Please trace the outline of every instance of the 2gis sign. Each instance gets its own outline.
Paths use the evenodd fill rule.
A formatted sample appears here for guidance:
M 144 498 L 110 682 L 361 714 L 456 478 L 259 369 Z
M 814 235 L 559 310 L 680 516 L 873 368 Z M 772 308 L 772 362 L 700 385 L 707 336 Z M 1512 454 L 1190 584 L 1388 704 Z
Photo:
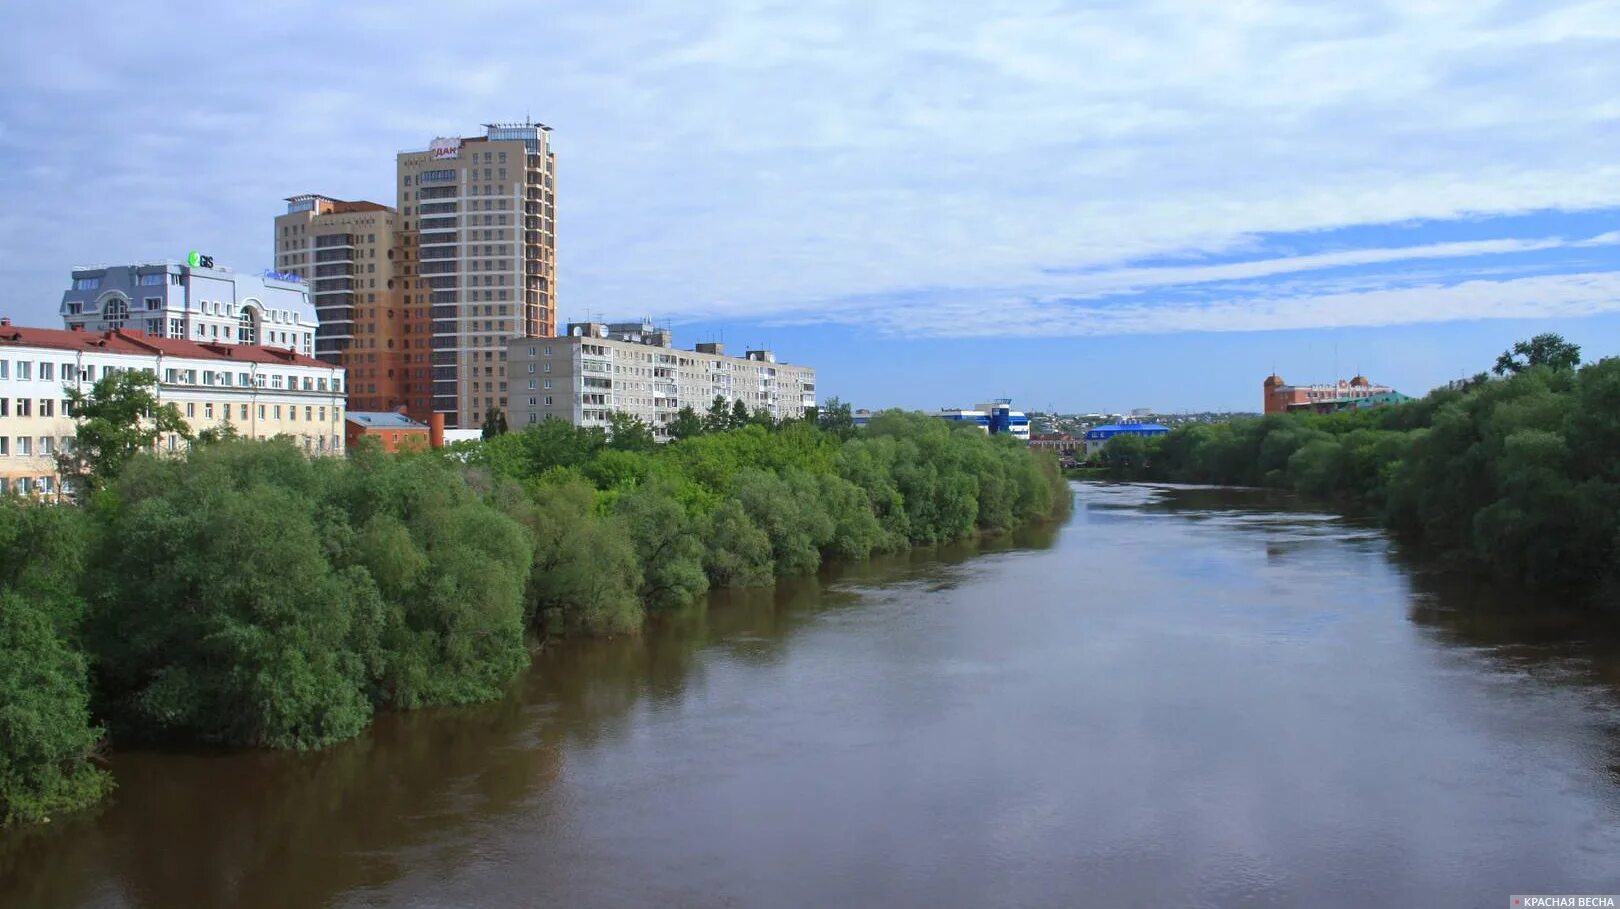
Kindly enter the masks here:
M 214 261 L 213 256 L 202 254 L 194 250 L 188 253 L 186 260 L 189 267 L 196 268 L 214 268 Z

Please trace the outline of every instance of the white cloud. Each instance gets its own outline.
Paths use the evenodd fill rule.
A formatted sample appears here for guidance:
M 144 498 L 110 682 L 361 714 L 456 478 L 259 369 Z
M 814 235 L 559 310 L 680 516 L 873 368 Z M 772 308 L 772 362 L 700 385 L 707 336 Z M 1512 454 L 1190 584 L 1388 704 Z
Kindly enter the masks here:
M 831 309 L 813 320 L 849 323 L 912 337 L 1064 337 L 1191 332 L 1237 332 L 1361 327 L 1443 322 L 1468 319 L 1567 318 L 1620 312 L 1620 271 L 1522 277 L 1505 280 L 1471 280 L 1453 284 L 1430 282 L 1395 288 L 1249 296 L 1202 301 L 1079 303 L 1069 299 L 944 295 L 924 301 L 859 309 Z M 803 324 L 803 317 L 779 319 L 779 324 Z
M 82 1 L 23 7 L 11 17 L 0 47 L 0 157 L 13 174 L 48 161 L 51 170 L 0 184 L 0 277 L 24 296 L 24 316 L 48 320 L 72 262 L 153 257 L 203 245 L 246 268 L 270 263 L 270 224 L 283 195 L 307 191 L 392 201 L 393 153 L 489 119 L 533 115 L 552 124 L 559 154 L 560 288 L 565 316 L 582 312 L 842 317 L 859 309 L 907 311 L 886 294 L 981 302 L 970 324 L 983 323 L 984 301 L 1070 297 L 1328 267 L 1326 258 L 1268 256 L 1264 263 L 1132 270 L 1121 263 L 1152 256 L 1231 252 L 1254 244 L 1254 236 L 1403 221 L 1620 206 L 1613 85 L 1620 84 L 1620 14 L 1611 3 L 1352 2 L 1067 4 L 1054 2 L 878 3 L 477 2 L 456 7 L 372 2 L 217 5 L 131 0 L 112 18 Z M 124 21 L 162 22 L 171 54 L 126 37 Z M 1368 265 L 1416 255 L 1374 249 L 1328 253 Z M 1130 331 L 1148 315 L 1089 319 Z M 1189 313 L 1160 324 L 1203 324 Z M 1051 269 L 1091 270 L 1059 279 Z

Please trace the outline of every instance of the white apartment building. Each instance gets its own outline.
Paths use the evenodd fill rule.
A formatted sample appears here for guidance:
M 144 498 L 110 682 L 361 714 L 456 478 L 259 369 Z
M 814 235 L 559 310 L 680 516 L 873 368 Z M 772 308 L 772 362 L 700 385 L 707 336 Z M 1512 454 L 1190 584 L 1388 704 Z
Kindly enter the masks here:
M 311 455 L 341 455 L 344 451 L 344 373 L 341 369 L 287 349 L 246 344 L 200 343 L 118 331 L 100 332 L 20 327 L 0 318 L 0 492 L 56 497 L 62 490 L 55 455 L 73 442 L 77 426 L 68 406 L 67 389 L 89 390 L 97 380 L 117 371 L 143 370 L 156 376 L 159 401 L 174 404 L 194 432 L 229 425 L 241 436 L 263 439 L 287 435 Z M 158 440 L 159 450 L 180 450 L 185 443 L 177 434 Z
M 720 396 L 729 406 L 740 399 L 750 410 L 763 409 L 779 420 L 800 418 L 816 401 L 814 368 L 779 362 L 770 350 L 748 350 L 744 357 L 727 356 L 719 343 L 699 344 L 695 350 L 675 350 L 671 334 L 644 323 L 587 323 L 570 323 L 567 335 L 553 338 L 517 338 L 509 343 L 506 353 L 506 416 L 513 432 L 547 419 L 561 419 L 577 426 L 605 426 L 614 411 L 629 413 L 651 425 L 660 437 L 667 437 L 667 428 L 681 408 L 689 406 L 701 414 Z
M 81 267 L 73 269 L 71 286 L 64 292 L 60 310 L 66 328 L 94 332 L 136 330 L 152 337 L 216 344 L 249 344 L 290 349 L 309 356 L 314 354 L 318 321 L 305 284 L 297 276 L 273 274 L 239 274 L 226 267 L 214 267 L 206 257 L 198 257 L 198 266 L 168 261 L 138 265 Z

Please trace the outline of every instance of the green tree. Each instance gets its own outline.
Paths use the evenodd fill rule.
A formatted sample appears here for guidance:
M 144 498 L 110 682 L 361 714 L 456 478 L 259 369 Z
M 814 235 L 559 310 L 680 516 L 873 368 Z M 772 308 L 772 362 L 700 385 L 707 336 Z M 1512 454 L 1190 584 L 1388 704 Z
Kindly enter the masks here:
M 481 428 L 481 437 L 486 440 L 508 433 L 508 425 L 504 410 L 497 405 L 492 404 L 486 412 Z
M 90 716 L 87 661 L 77 643 L 84 607 L 77 591 L 90 532 L 90 513 L 81 509 L 47 506 L 12 498 L 0 500 L 0 826 L 39 820 L 93 803 L 110 788 L 110 779 L 90 762 L 101 737 Z
M 86 661 L 83 655 L 66 640 L 43 606 L 11 590 L 0 591 L 0 826 L 43 820 L 56 813 L 81 808 L 96 802 L 110 787 L 110 779 L 90 762 L 101 734 L 90 722 Z
M 651 452 L 658 446 L 651 426 L 633 414 L 617 410 L 610 413 L 608 431 L 608 447 L 619 451 L 634 452 Z
M 686 405 L 679 410 L 674 420 L 669 424 L 670 436 L 677 441 L 695 437 L 705 432 L 704 421 L 690 405 Z
M 193 434 L 174 404 L 160 404 L 156 395 L 157 379 L 152 373 L 131 369 L 103 375 L 87 393 L 73 387 L 66 390 L 69 407 L 78 421 L 75 443 L 71 450 L 58 454 L 58 467 L 63 479 L 72 483 L 80 494 L 93 492 L 115 479 L 129 461 L 139 453 L 152 450 L 160 438 L 171 433 L 190 442 Z
M 694 523 L 663 483 L 648 483 L 622 496 L 615 502 L 615 511 L 624 523 L 642 569 L 642 581 L 637 592 L 643 603 L 650 609 L 663 609 L 687 604 L 708 587 L 703 565 L 704 548 L 697 535 Z
M 727 428 L 732 429 L 739 429 L 751 424 L 751 412 L 741 398 L 734 400 L 730 415 Z
M 1517 374 L 1536 366 L 1546 366 L 1555 370 L 1573 370 L 1580 364 L 1580 347 L 1565 340 L 1562 336 L 1555 333 L 1544 333 L 1535 336 L 1529 340 L 1516 342 L 1513 347 L 1499 356 L 1493 368 L 1497 375 Z
M 719 433 L 735 428 L 732 423 L 732 412 L 724 397 L 717 394 L 712 401 L 703 418 L 704 433 Z
M 825 405 L 818 409 L 814 420 L 821 429 L 842 438 L 847 438 L 853 433 L 855 428 L 851 406 L 837 397 L 828 398 Z

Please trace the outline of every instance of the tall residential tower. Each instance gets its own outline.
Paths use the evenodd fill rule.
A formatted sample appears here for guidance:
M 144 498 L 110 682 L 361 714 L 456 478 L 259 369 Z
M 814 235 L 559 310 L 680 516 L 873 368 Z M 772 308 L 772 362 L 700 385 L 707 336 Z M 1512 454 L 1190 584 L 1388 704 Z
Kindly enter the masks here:
M 434 139 L 425 150 L 400 152 L 396 160 L 397 207 L 309 194 L 289 197 L 287 212 L 275 219 L 276 271 L 303 276 L 320 318 L 314 354 L 347 370 L 352 411 L 389 411 L 401 408 L 425 423 L 437 411 L 448 428 L 477 427 L 490 408 L 504 407 L 505 356 L 510 338 L 555 335 L 555 160 L 544 124 L 486 124 L 482 136 Z
M 505 361 L 510 339 L 518 337 L 549 337 L 555 335 L 555 159 L 548 142 L 549 126 L 528 122 L 485 125 L 484 136 L 435 139 L 426 150 L 402 152 L 397 156 L 400 231 L 398 249 L 405 310 L 425 324 L 429 338 L 430 410 L 444 414 L 447 428 L 477 427 L 490 407 L 505 408 Z

